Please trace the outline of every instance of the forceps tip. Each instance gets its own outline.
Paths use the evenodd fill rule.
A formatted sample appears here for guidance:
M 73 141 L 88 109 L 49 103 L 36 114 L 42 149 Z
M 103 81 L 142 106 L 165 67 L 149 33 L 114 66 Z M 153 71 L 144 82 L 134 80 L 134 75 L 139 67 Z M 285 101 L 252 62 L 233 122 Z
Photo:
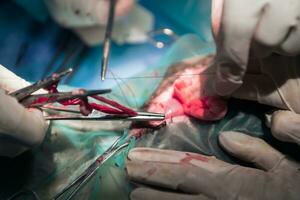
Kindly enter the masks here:
M 101 81 L 104 81 L 105 80 L 105 76 L 104 73 L 101 73 Z
M 108 58 L 109 50 L 107 46 L 106 50 L 107 49 L 105 54 L 106 54 L 108 55 L 103 55 L 101 66 L 101 81 L 104 81 L 105 79 L 107 69 L 108 65 Z

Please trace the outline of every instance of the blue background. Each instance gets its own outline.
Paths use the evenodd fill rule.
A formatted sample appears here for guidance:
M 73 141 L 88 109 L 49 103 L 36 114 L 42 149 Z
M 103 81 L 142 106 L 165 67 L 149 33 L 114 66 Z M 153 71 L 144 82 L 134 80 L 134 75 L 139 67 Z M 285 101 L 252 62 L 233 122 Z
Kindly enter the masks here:
M 150 68 L 158 62 L 162 55 L 166 52 L 168 48 L 158 49 L 149 43 L 134 45 L 127 44 L 122 46 L 115 44 L 112 45 L 108 76 L 105 82 L 100 82 L 100 68 L 102 49 L 102 45 L 91 48 L 84 45 L 71 31 L 61 28 L 49 17 L 46 9 L 41 0 L 16 0 L 14 4 L 13 1 L 1 1 L 0 6 L 0 63 L 28 81 L 36 81 L 54 72 L 70 67 L 74 68 L 74 73 L 63 82 L 68 85 L 90 89 L 109 87 L 113 87 L 116 83 L 113 77 L 120 78 L 131 77 Z M 154 14 L 155 19 L 154 30 L 161 28 L 171 28 L 177 35 L 181 36 L 187 33 L 197 33 L 204 41 L 211 40 L 209 24 L 210 0 L 194 1 L 178 0 L 174 5 L 174 1 L 168 0 L 161 1 L 155 0 L 148 1 L 143 0 L 138 3 Z

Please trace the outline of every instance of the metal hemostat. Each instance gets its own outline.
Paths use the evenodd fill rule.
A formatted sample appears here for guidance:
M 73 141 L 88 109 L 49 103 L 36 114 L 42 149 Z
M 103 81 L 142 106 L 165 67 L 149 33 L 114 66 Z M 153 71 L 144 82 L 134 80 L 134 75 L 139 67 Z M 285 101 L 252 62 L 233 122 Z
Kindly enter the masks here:
M 97 111 L 93 111 L 90 115 L 86 116 L 78 115 L 56 115 L 46 116 L 45 119 L 50 120 L 81 120 L 100 121 L 114 121 L 118 120 L 125 121 L 156 121 L 163 120 L 166 118 L 163 114 L 147 112 L 137 112 L 137 116 L 119 115 L 106 115 L 102 113 Z M 62 109 L 59 111 L 67 111 Z M 69 112 L 73 112 L 75 111 L 71 111 Z
M 120 104 L 117 102 L 102 96 L 97 96 L 103 94 L 110 93 L 111 89 L 93 90 L 90 91 L 82 89 L 75 90 L 68 92 L 59 92 L 57 89 L 59 82 L 64 76 L 69 75 L 73 70 L 69 69 L 60 73 L 56 73 L 31 85 L 10 93 L 10 95 L 16 98 L 24 107 L 31 108 L 37 108 L 46 111 L 45 118 L 47 120 L 82 120 L 105 121 L 119 120 L 124 121 L 157 121 L 164 120 L 165 118 L 164 114 L 147 112 L 139 112 Z M 52 198 L 56 200 L 64 199 L 68 200 L 72 199 L 83 186 L 95 175 L 97 170 L 110 158 L 117 153 L 128 146 L 130 141 L 133 136 L 126 136 L 125 141 L 123 137 L 120 137 L 102 154 L 77 178 L 64 189 Z M 92 98 L 104 104 L 98 104 L 94 102 L 89 102 L 87 98 Z M 42 94 L 33 94 L 33 93 L 43 88 L 46 93 Z M 29 191 L 20 191 L 20 192 L 12 196 L 11 199 L 26 192 Z M 37 199 L 39 198 L 35 192 L 30 190 L 31 194 Z M 81 110 L 83 106 L 90 113 L 86 114 Z M 80 109 L 76 109 L 73 105 L 80 106 Z M 49 115 L 49 113 L 56 113 L 53 115 Z M 68 105 L 72 105 L 74 107 L 68 107 Z
M 60 92 L 57 90 L 57 86 L 60 80 L 65 76 L 70 74 L 73 70 L 71 68 L 60 73 L 55 73 L 45 79 L 43 79 L 31 85 L 10 93 L 10 95 L 14 97 L 24 106 L 30 108 L 37 108 L 48 111 L 54 110 L 52 111 L 66 112 L 63 114 L 49 115 L 45 115 L 45 120 L 83 120 L 106 121 L 113 121 L 117 120 L 128 121 L 153 121 L 164 120 L 164 115 L 159 113 L 137 112 L 132 109 L 122 105 L 117 102 L 102 96 L 97 96 L 103 94 L 110 93 L 111 89 L 93 90 L 86 90 L 80 89 L 69 92 Z M 77 105 L 81 107 L 84 107 L 85 111 L 67 108 L 68 105 Z M 49 93 L 41 94 L 32 94 L 40 89 L 44 89 Z M 104 104 L 95 103 L 95 102 L 90 103 L 87 98 L 92 98 Z M 52 104 L 57 103 L 64 105 L 62 106 L 57 106 Z
M 106 74 L 108 65 L 110 51 L 111 45 L 111 39 L 113 27 L 115 10 L 116 4 L 116 0 L 111 0 L 110 3 L 109 9 L 108 18 L 106 29 L 105 36 L 103 44 L 103 50 L 102 61 L 101 66 L 102 64 L 101 73 L 101 80 L 104 81 L 105 79 Z
M 96 173 L 97 169 L 103 165 L 107 160 L 120 151 L 128 146 L 130 138 L 127 138 L 125 142 L 120 144 L 120 141 L 124 138 L 121 136 L 102 154 L 98 157 L 96 159 L 85 171 L 67 186 L 60 192 L 54 196 L 53 200 L 69 200 L 73 198 L 77 193 Z
M 52 74 L 52 75 L 33 84 L 10 93 L 9 94 L 14 97 L 19 101 L 22 101 L 23 99 L 28 97 L 33 93 L 39 90 L 40 89 L 46 88 L 59 81 L 65 76 L 66 76 L 73 72 L 73 69 L 71 68 L 68 69 L 60 73 L 58 73 Z

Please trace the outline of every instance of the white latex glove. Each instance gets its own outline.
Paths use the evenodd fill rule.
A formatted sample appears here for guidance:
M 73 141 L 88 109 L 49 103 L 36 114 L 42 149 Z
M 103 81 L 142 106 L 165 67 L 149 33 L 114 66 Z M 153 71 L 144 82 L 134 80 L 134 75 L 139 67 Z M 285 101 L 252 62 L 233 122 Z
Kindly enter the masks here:
M 127 163 L 127 170 L 129 178 L 135 182 L 154 186 L 156 189 L 145 188 L 145 187 L 135 189 L 131 194 L 131 200 L 150 200 L 154 199 L 175 200 L 197 200 L 218 199 L 222 200 L 233 199 L 270 200 L 295 199 L 299 199 L 300 191 L 300 164 L 288 158 L 270 146 L 262 140 L 241 133 L 231 132 L 225 132 L 220 135 L 219 140 L 220 144 L 231 154 L 245 161 L 253 163 L 258 167 L 258 169 L 229 164 L 213 157 L 193 153 L 145 148 L 139 148 L 131 150 L 128 156 Z M 163 191 L 157 188 L 168 189 Z
M 18 103 L 16 99 L 6 94 L 6 92 L 13 91 L 19 89 L 28 85 L 29 83 L 22 79 L 18 77 L 7 69 L 0 65 L 0 105 L 1 103 L 0 112 L 0 156 L 14 157 L 29 149 L 30 149 L 38 145 L 43 141 L 47 128 L 48 127 L 43 118 L 42 112 L 36 109 L 25 109 L 22 105 Z
M 281 1 L 279 0 L 270 0 L 254 1 L 248 0 L 229 0 L 225 1 L 219 0 L 213 0 L 213 15 L 212 19 L 213 27 L 213 31 L 216 38 L 217 48 L 217 55 L 215 59 L 215 65 L 217 73 L 217 77 L 215 86 L 217 92 L 221 95 L 227 95 L 233 92 L 232 96 L 237 98 L 257 101 L 260 103 L 286 110 L 274 112 L 269 119 L 267 124 L 269 125 L 274 136 L 284 141 L 289 141 L 294 138 L 296 143 L 300 144 L 300 101 L 299 102 L 300 94 L 297 92 L 300 88 L 300 56 L 297 56 L 300 50 L 300 37 L 298 16 L 300 16 L 300 2 L 296 0 Z M 252 54 L 249 58 L 250 48 Z
M 72 29 L 87 45 L 95 45 L 101 42 L 104 37 L 105 27 L 107 20 L 109 9 L 109 0 L 45 0 L 45 2 L 53 18 L 63 27 Z M 115 12 L 115 21 L 117 22 L 130 13 L 133 9 L 136 0 L 117 0 Z M 149 16 L 145 16 L 147 25 L 136 24 L 142 29 L 149 29 L 149 27 L 152 22 L 148 21 Z M 131 31 L 127 30 L 129 32 L 121 33 L 113 34 L 113 39 L 123 40 L 122 36 L 117 34 L 127 34 Z M 116 23 L 114 25 L 114 30 L 118 32 L 119 27 L 124 28 L 124 25 Z M 130 27 L 132 26 L 131 23 L 137 23 L 129 17 L 126 24 Z M 136 17 L 144 15 L 145 14 L 140 14 L 140 10 L 136 11 L 135 7 L 134 12 L 136 13 Z M 140 28 L 133 27 L 135 30 Z M 146 21 L 142 20 L 144 22 Z
M 110 0 L 88 0 L 84 1 L 80 0 L 45 0 L 45 2 L 48 7 L 50 12 L 56 21 L 63 26 L 68 28 L 79 27 L 85 27 L 101 25 L 106 25 L 108 16 Z M 115 20 L 117 20 L 128 14 L 134 4 L 134 0 L 117 0 L 115 11 Z
M 264 57 L 268 56 L 272 52 L 276 52 L 285 55 L 295 55 L 300 53 L 300 23 L 299 19 L 300 13 L 300 1 L 296 0 L 261 0 L 257 1 L 249 0 L 213 0 L 212 13 L 212 24 L 217 46 L 217 56 L 215 62 L 217 69 L 216 91 L 221 95 L 229 95 L 243 83 L 243 78 L 247 69 L 249 55 L 251 50 L 255 56 Z M 283 68 L 287 67 L 288 63 L 281 63 L 281 65 L 278 64 L 273 67 Z
M 300 95 L 298 91 L 300 90 L 300 70 L 299 66 L 300 62 L 300 57 L 288 57 L 273 54 L 266 58 L 253 60 L 252 58 L 248 65 L 248 71 L 244 78 L 244 84 L 233 93 L 233 97 L 250 100 L 257 101 L 260 103 L 280 108 L 278 110 L 272 113 L 267 118 L 267 126 L 269 126 L 274 136 L 283 141 L 290 142 L 292 141 L 300 145 Z
M 73 121 L 71 120 L 65 120 L 61 121 L 57 120 L 59 121 L 53 121 L 53 124 L 56 124 L 66 126 L 76 130 L 84 132 L 93 131 L 122 131 L 126 128 L 130 128 L 129 127 L 131 123 L 123 121 L 105 121 L 101 122 L 97 121 L 88 121 L 82 120 L 84 121 L 78 120 Z M 6 91 L 14 91 L 27 86 L 31 84 L 18 76 L 1 65 L 0 66 L 0 89 L 2 89 Z M 47 93 L 48 92 L 42 89 L 38 90 L 35 94 Z M 64 114 L 66 113 L 54 112 L 53 110 L 53 113 L 48 113 L 51 114 Z M 30 110 L 35 112 L 39 112 L 39 110 L 33 109 Z M 74 89 L 76 88 L 72 88 L 70 89 Z

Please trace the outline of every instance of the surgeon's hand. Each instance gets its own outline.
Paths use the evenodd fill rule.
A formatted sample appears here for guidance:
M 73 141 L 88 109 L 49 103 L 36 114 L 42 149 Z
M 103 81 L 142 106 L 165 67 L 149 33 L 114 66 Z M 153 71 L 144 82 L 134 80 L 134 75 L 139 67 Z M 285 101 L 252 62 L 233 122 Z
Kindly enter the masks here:
M 217 48 L 217 56 L 215 62 L 217 69 L 216 91 L 221 95 L 229 95 L 242 85 L 244 76 L 248 66 L 248 61 L 250 53 L 256 57 L 268 57 L 272 52 L 276 52 L 282 55 L 295 55 L 300 53 L 300 23 L 299 19 L 300 13 L 300 1 L 296 0 L 262 0 L 258 1 L 248 0 L 213 0 L 212 13 L 212 22 L 213 32 L 216 40 Z M 273 68 L 286 68 L 290 64 L 288 63 L 277 63 Z
M 0 132 L 0 156 L 14 157 L 22 153 L 27 150 L 32 148 L 40 144 L 43 140 L 48 126 L 44 120 L 42 112 L 36 109 L 27 109 L 22 106 L 16 99 L 7 94 L 7 92 L 12 91 L 19 89 L 28 85 L 29 83 L 22 79 L 21 79 L 2 66 L 0 64 Z
M 104 34 L 108 16 L 110 0 L 44 0 L 53 18 L 62 26 L 66 28 L 69 28 L 75 31 L 83 41 L 89 45 L 95 45 Z M 127 15 L 131 10 L 134 4 L 134 0 L 117 0 L 115 11 L 115 20 L 118 20 L 123 17 Z
M 213 30 L 216 39 L 217 49 L 217 54 L 215 60 L 215 64 L 217 75 L 215 84 L 216 92 L 222 95 L 230 95 L 237 98 L 251 100 L 264 104 L 279 108 L 280 110 L 270 115 L 267 125 L 270 127 L 275 137 L 284 141 L 290 141 L 294 138 L 296 143 L 300 145 L 300 103 L 299 99 L 300 79 L 300 56 L 298 55 L 300 51 L 300 24 L 299 20 L 300 12 L 300 1 L 294 0 L 281 1 L 279 0 L 264 0 L 260 1 L 242 0 L 213 0 L 212 18 Z
M 182 200 L 235 199 L 262 199 L 266 200 L 299 199 L 300 191 L 300 164 L 282 154 L 260 139 L 249 136 L 241 133 L 231 132 L 223 132 L 219 137 L 219 141 L 226 151 L 236 157 L 248 162 L 254 163 L 258 169 L 229 164 L 214 157 L 191 153 L 145 148 L 137 148 L 130 151 L 127 161 L 127 168 L 128 176 L 132 181 L 150 186 L 154 188 L 145 187 L 141 187 L 134 190 L 130 196 L 132 200 L 151 200 L 155 199 L 174 200 Z

